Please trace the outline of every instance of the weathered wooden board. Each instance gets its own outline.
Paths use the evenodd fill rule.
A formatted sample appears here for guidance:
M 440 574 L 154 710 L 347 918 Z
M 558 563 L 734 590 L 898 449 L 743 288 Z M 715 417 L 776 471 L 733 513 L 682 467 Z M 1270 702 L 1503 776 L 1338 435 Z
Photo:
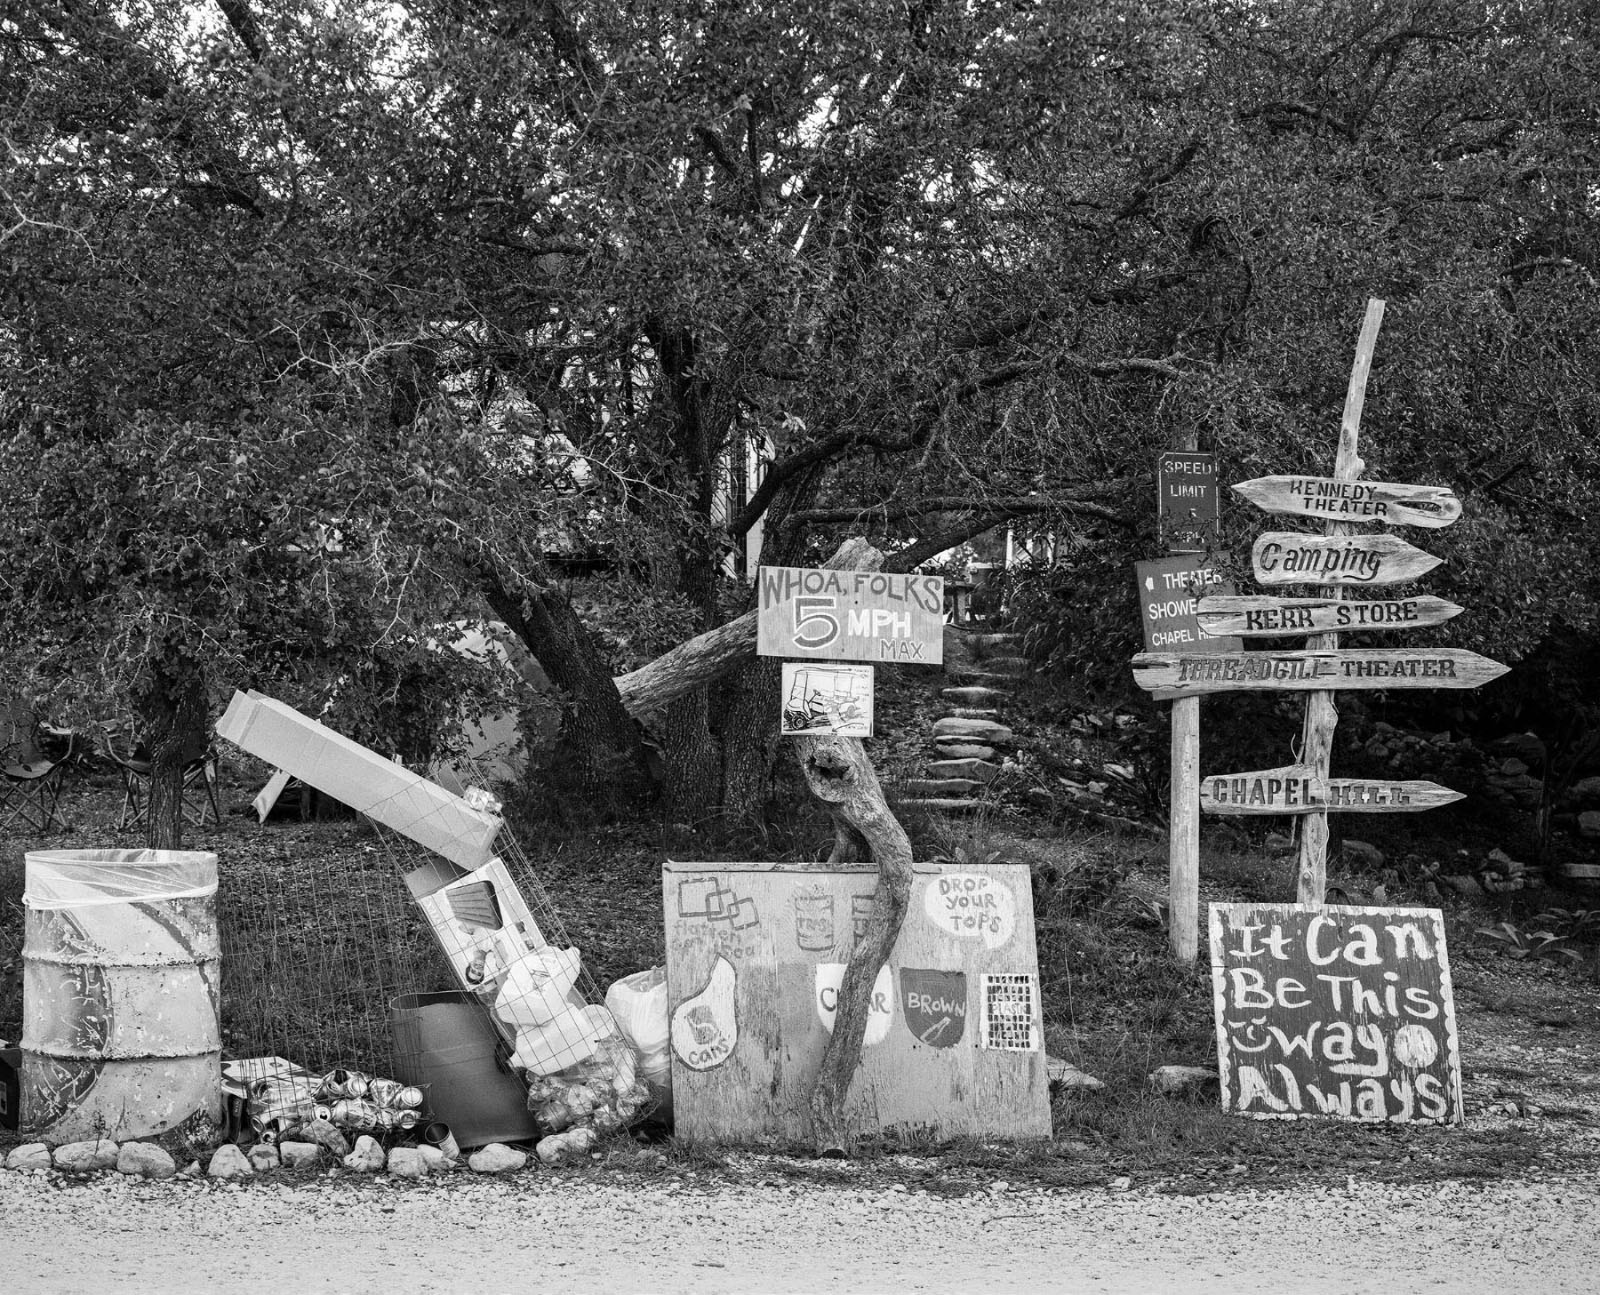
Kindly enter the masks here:
M 1252 564 L 1255 580 L 1264 585 L 1316 584 L 1358 587 L 1402 583 L 1415 579 L 1439 565 L 1440 559 L 1391 534 L 1313 536 L 1302 532 L 1268 532 L 1261 533 L 1252 547 Z
M 1412 812 L 1438 807 L 1464 798 L 1464 794 L 1428 781 L 1368 779 L 1324 778 L 1310 765 L 1295 765 L 1266 770 L 1207 776 L 1200 780 L 1200 803 L 1203 812 L 1226 815 L 1297 814 L 1312 812 Z
M 1225 582 L 1215 566 L 1198 557 L 1180 555 L 1134 564 L 1145 647 L 1148 651 L 1171 650 L 1214 652 L 1240 649 L 1243 644 L 1234 639 L 1209 636 L 1201 631 L 1196 613 L 1200 595 L 1206 591 L 1231 592 L 1234 586 Z
M 1214 595 L 1199 599 L 1195 611 L 1203 634 L 1249 637 L 1277 637 L 1345 630 L 1374 631 L 1418 628 L 1442 623 L 1464 610 L 1458 605 L 1441 598 L 1426 596 L 1343 601 L 1329 597 L 1292 598 L 1257 595 Z
M 875 572 L 762 566 L 759 571 L 757 655 L 806 659 L 941 664 L 943 640 L 943 577 Z
M 1458 1039 L 1442 913 L 1434 909 L 1212 904 L 1208 923 L 1223 1109 L 1258 1118 L 1323 1117 L 1389 1123 L 1460 1123 L 1463 1118 Z
M 676 1135 L 688 1141 L 739 1143 L 810 1140 L 809 1097 L 832 1024 L 835 998 L 846 961 L 870 910 L 876 879 L 874 868 L 667 862 L 663 874 Z M 904 926 L 874 995 L 859 1069 L 848 1098 L 848 1114 L 858 1129 L 942 1139 L 963 1136 L 1048 1139 L 1051 1128 L 1030 881 L 1025 865 L 917 865 Z
M 1263 690 L 1339 690 L 1403 688 L 1476 688 L 1505 674 L 1508 667 L 1467 650 L 1446 648 L 1409 648 L 1405 649 L 1291 650 L 1271 652 L 1185 653 L 1139 653 L 1132 659 L 1135 683 L 1160 698 L 1218 691 Z
M 1462 504 L 1450 488 L 1316 477 L 1270 476 L 1232 485 L 1235 492 L 1264 511 L 1276 514 L 1306 516 L 1341 522 L 1369 521 L 1432 528 L 1447 526 L 1460 517 Z

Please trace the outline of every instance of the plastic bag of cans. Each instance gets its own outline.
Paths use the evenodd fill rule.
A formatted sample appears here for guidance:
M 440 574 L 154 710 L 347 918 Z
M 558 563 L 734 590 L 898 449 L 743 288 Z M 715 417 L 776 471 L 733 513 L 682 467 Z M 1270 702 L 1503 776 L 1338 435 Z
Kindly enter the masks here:
M 528 1106 L 543 1127 L 555 1134 L 574 1127 L 590 1127 L 600 1134 L 611 1134 L 632 1123 L 651 1103 L 650 1089 L 637 1078 L 637 1061 L 632 1048 L 619 1037 L 601 1039 L 592 1057 L 553 1076 L 524 1072 L 529 1086 Z
M 420 1120 L 424 1098 L 421 1088 L 392 1079 L 368 1076 L 359 1071 L 336 1069 L 325 1074 L 317 1083 L 311 1118 L 326 1120 L 341 1129 L 359 1132 L 387 1132 L 412 1129 Z

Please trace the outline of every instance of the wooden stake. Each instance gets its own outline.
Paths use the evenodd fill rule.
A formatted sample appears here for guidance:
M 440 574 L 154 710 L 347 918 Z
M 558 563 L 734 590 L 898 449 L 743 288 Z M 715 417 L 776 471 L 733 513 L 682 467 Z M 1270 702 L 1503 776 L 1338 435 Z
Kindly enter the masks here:
M 1171 798 L 1169 852 L 1169 939 L 1172 956 L 1181 962 L 1192 964 L 1197 959 L 1199 935 L 1200 713 L 1200 696 L 1186 696 L 1173 699 L 1171 717 Z
M 1333 477 L 1341 481 L 1355 481 L 1365 466 L 1358 454 L 1358 437 L 1369 373 L 1385 308 L 1383 299 L 1369 298 L 1348 386 Z M 1325 900 L 1328 832 L 1327 812 L 1317 811 L 1302 817 L 1297 888 L 1298 904 L 1320 908 Z M 1337 712 L 1332 691 L 1320 691 L 1309 694 L 1305 715 L 1300 763 L 1311 767 L 1323 781 L 1328 777 Z M 1332 650 L 1338 647 L 1339 634 L 1332 632 L 1310 636 L 1306 648 L 1313 650 Z M 1325 533 L 1331 536 L 1350 534 L 1350 525 L 1342 522 L 1328 522 Z M 1334 601 L 1343 597 L 1342 588 L 1330 585 L 1320 592 Z

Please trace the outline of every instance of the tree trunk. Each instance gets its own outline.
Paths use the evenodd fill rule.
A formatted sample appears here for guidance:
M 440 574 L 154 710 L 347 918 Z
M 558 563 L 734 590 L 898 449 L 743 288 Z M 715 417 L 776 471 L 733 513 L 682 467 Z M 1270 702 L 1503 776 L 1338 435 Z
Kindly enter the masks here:
M 709 728 L 707 692 L 702 688 L 672 701 L 659 716 L 653 727 L 662 744 L 665 767 L 662 777 L 662 812 L 666 821 L 697 827 L 709 820 L 719 809 L 720 759 Z
M 838 995 L 835 1022 L 810 1099 L 814 1139 L 819 1154 L 847 1155 L 855 1140 L 845 1115 L 846 1097 L 859 1064 L 873 987 L 897 940 L 909 902 L 913 876 L 912 848 L 905 832 L 889 810 L 872 765 L 859 739 L 830 736 L 801 736 L 793 739 L 810 791 L 824 803 L 835 820 L 836 845 L 830 862 L 845 861 L 864 845 L 879 870 L 868 927 L 852 948 Z
M 565 699 L 558 770 L 572 792 L 592 807 L 606 811 L 642 800 L 651 786 L 640 731 L 625 707 L 595 640 L 565 596 L 533 588 L 518 596 L 492 577 L 484 582 L 485 596 L 495 614 L 519 636 Z
M 205 753 L 207 710 L 204 684 L 197 673 L 189 673 L 179 679 L 160 675 L 134 698 L 141 722 L 141 735 L 151 763 L 146 814 L 146 844 L 153 849 L 181 849 L 183 832 L 182 791 L 185 764 Z

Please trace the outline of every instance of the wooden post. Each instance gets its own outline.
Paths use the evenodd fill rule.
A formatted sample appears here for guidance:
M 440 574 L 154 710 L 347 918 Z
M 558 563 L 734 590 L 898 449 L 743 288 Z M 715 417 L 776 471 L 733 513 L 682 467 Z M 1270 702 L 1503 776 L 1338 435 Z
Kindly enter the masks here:
M 1171 720 L 1169 860 L 1168 917 L 1169 923 L 1169 945 L 1173 958 L 1188 965 L 1197 960 L 1199 941 L 1199 792 L 1200 696 L 1176 698 L 1172 703 Z M 1189 432 L 1181 448 L 1191 452 L 1199 450 L 1197 433 Z
M 1358 455 L 1358 438 L 1368 377 L 1385 308 L 1383 299 L 1369 298 L 1348 386 L 1333 477 L 1342 481 L 1355 481 L 1365 465 Z M 1322 907 L 1326 892 L 1328 821 L 1325 809 L 1303 815 L 1297 886 L 1297 903 L 1311 907 Z M 1323 781 L 1328 777 L 1337 712 L 1332 691 L 1310 692 L 1305 713 L 1300 764 L 1310 766 Z M 1311 636 L 1306 644 L 1309 650 L 1336 650 L 1339 637 L 1335 631 Z M 1325 533 L 1332 537 L 1351 533 L 1349 524 L 1329 521 Z M 1323 588 L 1322 595 L 1334 599 L 1343 598 L 1338 585 Z M 1176 903 L 1172 907 L 1176 924 Z
M 1183 963 L 1193 963 L 1197 959 L 1199 936 L 1199 831 L 1200 809 L 1199 762 L 1200 734 L 1200 696 L 1174 698 L 1171 714 L 1171 791 L 1169 859 L 1169 939 L 1172 956 Z

